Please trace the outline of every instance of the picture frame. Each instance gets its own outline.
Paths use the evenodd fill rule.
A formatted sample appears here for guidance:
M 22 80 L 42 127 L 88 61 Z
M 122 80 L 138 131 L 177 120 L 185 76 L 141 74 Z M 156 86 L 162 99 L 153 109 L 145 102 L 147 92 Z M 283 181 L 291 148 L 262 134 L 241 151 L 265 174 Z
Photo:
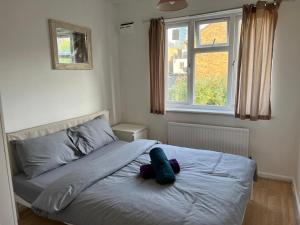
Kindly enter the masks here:
M 89 70 L 93 69 L 92 48 L 91 33 L 91 29 L 86 27 L 80 26 L 65 22 L 53 19 L 49 19 L 49 23 L 50 43 L 51 50 L 52 68 L 56 70 Z

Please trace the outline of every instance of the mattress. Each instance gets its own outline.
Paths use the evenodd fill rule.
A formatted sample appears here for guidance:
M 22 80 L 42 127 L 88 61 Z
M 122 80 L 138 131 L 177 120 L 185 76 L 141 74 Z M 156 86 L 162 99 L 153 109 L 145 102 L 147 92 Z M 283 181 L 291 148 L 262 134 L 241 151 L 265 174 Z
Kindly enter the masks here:
M 84 166 L 88 162 L 92 160 L 103 156 L 108 152 L 114 150 L 112 149 L 117 149 L 126 144 L 128 142 L 120 141 L 116 141 L 99 149 L 88 155 L 77 160 L 55 169 L 47 172 L 31 179 L 27 179 L 24 173 L 17 174 L 13 178 L 13 185 L 15 194 L 22 198 L 29 203 L 33 203 L 38 196 L 52 183 L 56 180 L 70 173 L 76 169 L 76 168 Z
M 32 205 L 33 210 L 42 216 L 67 223 L 81 225 L 151 225 L 155 224 L 164 225 L 241 225 L 246 207 L 250 197 L 254 172 L 256 167 L 255 162 L 244 157 L 209 151 L 191 149 L 167 145 L 158 144 L 149 140 L 140 140 L 125 145 L 108 152 L 99 157 L 87 162 L 83 167 L 78 167 L 62 178 L 55 181 L 39 195 Z M 163 149 L 169 159 L 176 158 L 181 166 L 181 171 L 176 177 L 176 182 L 171 185 L 158 185 L 154 179 L 145 180 L 138 176 L 140 165 L 150 162 L 149 151 L 155 147 L 159 147 Z

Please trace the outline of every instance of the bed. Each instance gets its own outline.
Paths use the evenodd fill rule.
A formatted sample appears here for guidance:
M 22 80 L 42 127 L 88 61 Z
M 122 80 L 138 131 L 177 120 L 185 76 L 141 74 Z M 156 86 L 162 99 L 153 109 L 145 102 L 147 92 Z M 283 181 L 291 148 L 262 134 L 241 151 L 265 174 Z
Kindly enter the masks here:
M 184 148 L 161 144 L 157 141 L 147 140 L 140 140 L 130 143 L 123 142 L 118 140 L 97 150 L 90 154 L 77 160 L 28 180 L 23 174 L 18 171 L 16 163 L 12 162 L 15 176 L 13 178 L 14 189 L 18 203 L 34 209 L 34 211 L 42 216 L 70 224 L 79 225 L 136 225 L 151 225 L 155 224 L 164 225 L 171 224 L 202 225 L 241 225 L 247 204 L 251 196 L 252 184 L 256 166 L 255 162 L 246 158 L 217 152 Z M 169 158 L 176 158 L 181 166 L 181 172 L 177 175 L 175 184 L 164 186 L 159 185 L 153 180 L 144 180 L 138 176 L 140 166 L 150 162 L 149 151 L 155 147 L 161 147 Z M 108 112 L 106 111 L 87 116 L 8 134 L 8 140 L 26 139 L 57 131 L 83 123 L 103 114 L 108 118 Z M 13 147 L 9 146 L 13 158 Z

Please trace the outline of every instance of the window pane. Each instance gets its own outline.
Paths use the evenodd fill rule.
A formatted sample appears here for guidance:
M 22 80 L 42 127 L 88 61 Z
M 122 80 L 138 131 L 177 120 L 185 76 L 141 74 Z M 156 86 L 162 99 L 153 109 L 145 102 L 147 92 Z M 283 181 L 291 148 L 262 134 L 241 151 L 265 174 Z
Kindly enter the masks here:
M 72 56 L 71 41 L 70 37 L 58 37 L 57 40 L 58 49 L 59 63 L 72 63 Z
M 194 94 L 194 104 L 199 105 L 225 106 L 227 101 L 227 94 L 228 72 L 228 61 L 229 55 L 227 51 L 225 52 L 217 52 L 203 53 L 199 53 L 195 55 L 195 71 Z
M 196 25 L 196 39 L 195 37 L 196 43 L 196 47 L 204 46 L 223 45 L 228 43 L 228 28 L 227 21 L 223 21 L 221 22 L 210 23 L 200 24 Z
M 188 26 L 180 26 L 182 27 L 170 28 L 168 30 L 168 44 L 167 42 L 168 50 L 168 102 L 187 102 L 187 93 L 188 93 L 187 89 L 188 79 L 187 75 L 188 61 Z

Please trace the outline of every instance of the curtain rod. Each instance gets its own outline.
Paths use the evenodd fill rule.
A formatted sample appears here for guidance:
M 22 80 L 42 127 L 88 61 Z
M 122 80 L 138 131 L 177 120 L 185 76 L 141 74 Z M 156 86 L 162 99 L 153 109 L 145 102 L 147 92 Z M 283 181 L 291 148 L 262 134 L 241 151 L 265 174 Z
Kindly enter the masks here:
M 178 20 L 187 19 L 194 17 L 202 16 L 207 15 L 216 14 L 228 11 L 233 11 L 231 12 L 235 11 L 242 10 L 242 7 L 238 7 L 234 8 L 224 9 L 216 11 L 211 11 L 198 14 L 193 14 L 185 16 L 173 17 L 167 17 L 169 18 L 164 17 L 164 20 L 167 22 L 174 20 Z M 148 20 L 143 20 L 143 23 L 147 23 L 151 21 L 151 19 L 146 19 Z
M 241 7 L 232 8 L 215 11 L 213 11 L 197 14 L 193 14 L 185 16 L 173 17 L 165 18 L 163 19 L 167 22 L 169 22 L 173 20 L 177 20 L 188 19 L 194 17 L 207 15 L 211 14 L 215 14 L 227 11 L 231 11 L 240 10 L 242 9 L 242 5 Z M 278 4 L 279 4 L 284 1 L 284 2 L 289 1 L 296 1 L 294 0 L 274 0 L 273 3 Z M 148 23 L 152 20 L 150 19 L 145 19 L 147 20 L 143 20 L 143 23 Z M 270 1 L 266 1 L 266 2 L 271 3 Z

